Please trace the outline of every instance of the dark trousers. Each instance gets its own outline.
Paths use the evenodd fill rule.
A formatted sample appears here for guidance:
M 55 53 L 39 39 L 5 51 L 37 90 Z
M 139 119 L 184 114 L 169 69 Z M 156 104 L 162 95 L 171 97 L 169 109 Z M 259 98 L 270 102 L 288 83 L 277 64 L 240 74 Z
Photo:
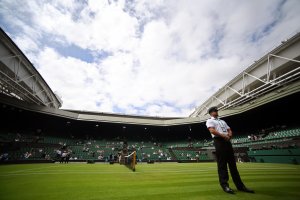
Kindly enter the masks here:
M 216 151 L 216 156 L 218 169 L 219 181 L 222 188 L 226 187 L 224 186 L 229 186 L 228 183 L 229 178 L 227 164 L 228 164 L 230 171 L 231 176 L 235 185 L 236 185 L 237 189 L 241 189 L 244 185 L 241 179 L 238 171 L 237 168 L 235 160 L 234 153 L 231 142 L 229 141 L 224 140 L 223 138 L 215 137 L 214 140 L 214 144 Z

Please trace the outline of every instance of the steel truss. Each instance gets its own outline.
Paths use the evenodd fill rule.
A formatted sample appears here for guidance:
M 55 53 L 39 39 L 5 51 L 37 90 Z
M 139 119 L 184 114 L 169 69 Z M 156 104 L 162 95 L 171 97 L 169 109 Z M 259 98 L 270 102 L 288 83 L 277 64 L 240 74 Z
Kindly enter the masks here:
M 1 57 L 0 60 L 1 61 L 9 59 L 14 62 L 13 63 L 13 71 L 7 68 L 1 67 L 0 70 L 0 77 L 1 93 L 7 94 L 7 95 L 16 97 L 27 102 L 46 106 L 53 102 L 53 98 L 50 102 L 48 101 L 47 103 L 47 98 L 43 95 L 44 98 L 40 98 L 37 94 L 42 93 L 47 91 L 43 90 L 37 91 L 36 85 L 38 82 L 38 76 L 37 74 L 33 74 L 28 76 L 23 77 L 19 77 L 19 70 L 21 66 L 21 60 L 20 55 L 12 55 L 14 56 L 9 56 Z M 31 86 L 27 85 L 24 81 L 29 80 L 33 79 Z M 46 93 L 48 97 L 52 97 L 52 96 L 47 93 Z M 16 63 L 15 58 L 18 58 L 17 61 Z
M 296 67 L 296 68 L 285 73 L 273 79 L 271 79 L 272 64 L 271 60 L 274 58 L 281 59 L 299 64 L 300 62 L 299 60 L 297 60 L 273 54 L 268 54 L 267 61 L 267 65 L 266 74 L 261 77 L 266 76 L 266 79 L 262 79 L 249 73 L 245 71 L 242 74 L 242 90 L 238 91 L 229 85 L 225 86 L 223 90 L 226 96 L 227 97 L 223 100 L 214 95 L 204 104 L 199 107 L 196 112 L 191 115 L 194 116 L 199 116 L 202 112 L 204 116 L 211 102 L 212 104 L 216 99 L 221 105 L 218 110 L 224 110 L 244 104 L 252 100 L 257 98 L 262 95 L 283 86 L 300 78 L 300 66 Z M 263 84 L 255 88 L 246 92 L 246 77 L 250 77 L 262 83 Z M 234 99 L 228 99 L 228 90 L 233 91 L 238 97 Z

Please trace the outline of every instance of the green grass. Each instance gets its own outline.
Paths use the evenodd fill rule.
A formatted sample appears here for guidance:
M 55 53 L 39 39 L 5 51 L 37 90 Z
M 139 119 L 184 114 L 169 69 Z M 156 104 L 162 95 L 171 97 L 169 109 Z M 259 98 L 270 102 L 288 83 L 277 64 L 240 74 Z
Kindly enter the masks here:
M 246 186 L 255 190 L 256 194 L 250 194 L 237 191 L 234 185 L 230 179 L 230 186 L 236 191 L 235 195 L 226 194 L 220 189 L 217 176 L 216 163 L 199 163 L 187 164 L 169 163 L 161 164 L 157 163 L 152 165 L 146 164 L 137 165 L 136 172 L 132 172 L 126 167 L 116 164 L 112 165 L 104 164 L 30 164 L 10 165 L 0 166 L 0 199 L 3 200 L 13 199 L 18 200 L 62 200 L 66 199 L 70 200 L 123 199 L 135 199 L 139 200 L 144 199 L 173 199 L 182 199 L 213 200 L 240 199 L 257 200 L 282 199 L 287 200 L 296 199 L 300 199 L 300 165 L 256 163 L 247 163 L 237 164 L 242 178 Z

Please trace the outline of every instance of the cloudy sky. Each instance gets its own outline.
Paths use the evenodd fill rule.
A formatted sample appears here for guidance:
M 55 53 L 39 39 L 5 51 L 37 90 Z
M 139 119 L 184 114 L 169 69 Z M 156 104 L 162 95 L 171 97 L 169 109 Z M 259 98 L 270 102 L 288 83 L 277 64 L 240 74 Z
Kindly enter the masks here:
M 300 31 L 300 2 L 296 0 L 172 0 L 84 0 L 55 0 L 51 1 L 33 0 L 0 0 L 0 25 L 9 35 L 31 61 L 54 91 L 60 95 L 63 101 L 63 108 L 68 109 L 87 110 L 128 114 L 159 116 L 187 116 L 198 106 L 225 84 L 256 60 L 278 45 L 283 40 Z

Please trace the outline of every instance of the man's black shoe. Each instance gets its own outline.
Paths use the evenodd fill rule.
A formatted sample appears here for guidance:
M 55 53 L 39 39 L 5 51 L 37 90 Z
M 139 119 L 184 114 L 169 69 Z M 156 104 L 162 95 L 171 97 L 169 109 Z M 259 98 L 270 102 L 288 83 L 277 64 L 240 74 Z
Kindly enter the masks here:
M 254 190 L 248 188 L 244 186 L 244 187 L 237 189 L 240 191 L 246 192 L 249 193 L 255 193 Z
M 226 186 L 224 187 L 223 188 L 224 192 L 232 194 L 235 194 L 233 190 L 227 186 Z

